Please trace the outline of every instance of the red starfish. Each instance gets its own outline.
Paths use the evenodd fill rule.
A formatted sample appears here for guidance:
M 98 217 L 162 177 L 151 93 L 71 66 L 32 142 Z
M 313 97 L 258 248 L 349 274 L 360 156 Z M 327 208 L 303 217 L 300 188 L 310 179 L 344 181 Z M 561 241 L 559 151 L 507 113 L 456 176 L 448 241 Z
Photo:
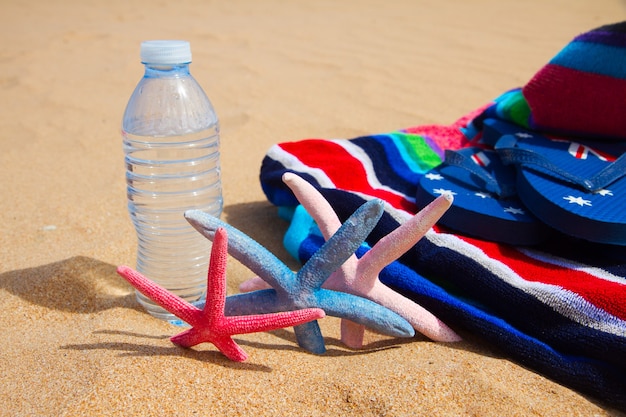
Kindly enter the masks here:
M 226 267 L 228 256 L 227 249 L 228 241 L 226 229 L 221 228 L 217 231 L 212 248 L 208 274 L 207 297 L 204 309 L 201 310 L 163 288 L 136 271 L 126 266 L 117 267 L 117 272 L 139 291 L 168 311 L 193 327 L 169 339 L 174 343 L 184 347 L 190 347 L 205 342 L 209 342 L 215 345 L 221 352 L 231 360 L 241 362 L 247 360 L 247 353 L 232 339 L 232 335 L 267 331 L 299 325 L 325 316 L 324 310 L 317 308 L 312 308 L 286 312 L 267 314 L 240 316 L 224 316 L 226 289 Z

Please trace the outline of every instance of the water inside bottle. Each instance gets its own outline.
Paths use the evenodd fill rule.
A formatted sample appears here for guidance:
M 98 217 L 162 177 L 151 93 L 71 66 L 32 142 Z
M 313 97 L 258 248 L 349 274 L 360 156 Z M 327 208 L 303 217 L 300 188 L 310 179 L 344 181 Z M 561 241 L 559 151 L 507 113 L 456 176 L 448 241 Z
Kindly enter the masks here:
M 211 242 L 190 226 L 183 215 L 186 210 L 198 209 L 219 217 L 222 210 L 222 200 L 219 158 L 219 137 L 217 126 L 202 131 L 182 136 L 146 137 L 123 132 L 129 212 L 138 235 L 137 270 L 149 278 L 192 304 L 201 305 L 204 301 Z M 138 292 L 138 300 L 151 315 L 174 322 L 178 321 L 175 317 Z

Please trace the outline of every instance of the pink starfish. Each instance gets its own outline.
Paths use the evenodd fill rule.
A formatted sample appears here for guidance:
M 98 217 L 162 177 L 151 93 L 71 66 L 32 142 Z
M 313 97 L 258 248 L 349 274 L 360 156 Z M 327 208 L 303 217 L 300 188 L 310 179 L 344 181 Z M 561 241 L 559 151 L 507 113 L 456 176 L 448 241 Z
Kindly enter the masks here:
M 441 196 L 391 233 L 383 238 L 359 260 L 355 254 L 343 264 L 324 284 L 324 288 L 345 292 L 364 297 L 386 307 L 404 317 L 416 330 L 433 340 L 444 342 L 453 342 L 462 340 L 456 333 L 431 313 L 411 300 L 394 291 L 380 282 L 378 276 L 384 267 L 398 258 L 414 245 L 432 227 L 451 205 L 452 196 Z M 294 193 L 298 200 L 316 222 L 326 241 L 340 228 L 341 222 L 327 200 L 309 183 L 293 173 L 284 173 L 283 180 Z M 348 347 L 361 348 L 363 341 L 364 327 L 348 320 L 342 319 L 341 324 L 341 339 Z M 267 284 L 259 278 L 254 278 L 241 284 L 240 289 L 244 291 L 266 288 Z
M 325 316 L 324 310 L 317 308 L 303 309 L 295 311 L 267 314 L 240 316 L 224 316 L 226 290 L 225 286 L 227 255 L 227 234 L 225 229 L 218 229 L 215 238 L 212 248 L 208 274 L 207 299 L 203 311 L 153 282 L 138 272 L 126 266 L 117 267 L 117 272 L 139 291 L 168 311 L 193 327 L 169 339 L 174 343 L 184 347 L 190 347 L 205 342 L 209 342 L 215 345 L 221 352 L 231 360 L 241 362 L 247 360 L 247 353 L 232 339 L 232 335 L 267 331 L 287 327 L 296 326 Z

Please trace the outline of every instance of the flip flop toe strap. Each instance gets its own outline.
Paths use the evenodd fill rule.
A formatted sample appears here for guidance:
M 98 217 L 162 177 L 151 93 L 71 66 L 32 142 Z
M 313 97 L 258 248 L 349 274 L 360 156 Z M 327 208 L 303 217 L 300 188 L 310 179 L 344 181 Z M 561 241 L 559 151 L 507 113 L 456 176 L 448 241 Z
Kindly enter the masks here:
M 467 170 L 479 178 L 484 182 L 484 188 L 485 190 L 502 198 L 506 198 L 516 194 L 515 185 L 499 181 L 485 169 L 478 165 L 469 157 L 464 154 L 451 150 L 445 150 L 445 163 L 450 166 L 458 167 Z
M 580 177 L 552 163 L 549 159 L 538 152 L 528 149 L 523 149 L 517 146 L 518 140 L 514 135 L 503 135 L 496 144 L 495 148 L 499 155 L 502 162 L 507 165 L 513 164 L 520 165 L 533 165 L 544 169 L 548 171 L 552 174 L 562 178 L 588 192 L 596 192 L 601 190 L 626 175 L 626 154 L 621 155 L 619 158 L 605 167 L 593 176 L 589 178 Z

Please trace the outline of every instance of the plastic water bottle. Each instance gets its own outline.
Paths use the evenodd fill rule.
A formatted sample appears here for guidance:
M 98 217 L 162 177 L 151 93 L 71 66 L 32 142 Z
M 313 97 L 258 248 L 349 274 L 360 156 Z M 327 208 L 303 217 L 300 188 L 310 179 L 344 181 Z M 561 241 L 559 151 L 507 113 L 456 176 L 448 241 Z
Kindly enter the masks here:
M 138 237 L 137 270 L 152 280 L 194 305 L 202 305 L 206 294 L 206 280 L 211 243 L 188 224 L 183 214 L 188 209 L 199 209 L 217 217 L 221 215 L 223 205 L 220 172 L 219 143 L 219 122 L 210 100 L 190 73 L 191 51 L 189 41 L 148 41 L 141 44 L 141 60 L 145 67 L 145 73 L 130 98 L 123 117 L 122 128 L 123 147 L 125 155 L 128 209 Z M 137 292 L 137 300 L 152 316 L 177 323 L 177 318 Z

